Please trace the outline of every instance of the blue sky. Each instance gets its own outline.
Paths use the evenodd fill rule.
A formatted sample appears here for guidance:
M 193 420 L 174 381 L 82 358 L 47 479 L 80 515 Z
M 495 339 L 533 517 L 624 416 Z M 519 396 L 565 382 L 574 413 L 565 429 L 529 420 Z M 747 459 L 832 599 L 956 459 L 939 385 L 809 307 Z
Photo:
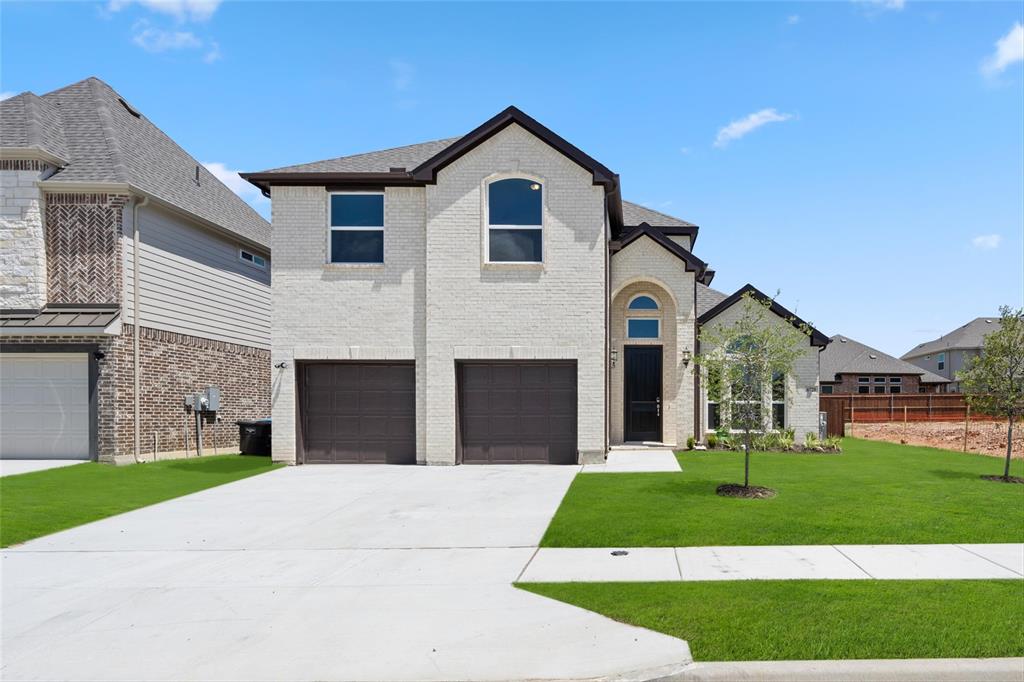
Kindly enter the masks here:
M 43 93 L 93 74 L 108 82 L 188 151 L 232 180 L 234 171 L 260 169 L 462 134 L 511 103 L 515 104 L 621 174 L 624 197 L 697 223 L 702 227 L 695 251 L 718 271 L 714 286 L 729 292 L 750 281 L 829 334 L 843 333 L 895 355 L 1004 304 L 1022 305 L 1024 297 L 1024 13 L 1021 3 L 847 2 L 813 3 L 529 3 L 377 4 L 116 0 L 112 2 L 2 3 L 0 91 Z M 266 214 L 269 207 L 240 182 L 232 185 Z

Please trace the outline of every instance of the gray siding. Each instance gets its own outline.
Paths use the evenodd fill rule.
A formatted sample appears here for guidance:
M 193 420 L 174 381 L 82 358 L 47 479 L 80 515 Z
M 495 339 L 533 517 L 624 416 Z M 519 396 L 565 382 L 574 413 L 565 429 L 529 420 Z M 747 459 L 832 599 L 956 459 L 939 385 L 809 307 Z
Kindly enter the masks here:
M 170 211 L 150 205 L 139 209 L 141 228 L 141 324 L 147 327 L 262 348 L 270 347 L 270 260 L 268 254 L 246 247 L 250 251 L 267 258 L 267 269 L 260 269 L 240 260 L 238 243 Z M 123 247 L 125 287 L 124 321 L 134 323 L 133 240 L 131 205 L 125 208 Z

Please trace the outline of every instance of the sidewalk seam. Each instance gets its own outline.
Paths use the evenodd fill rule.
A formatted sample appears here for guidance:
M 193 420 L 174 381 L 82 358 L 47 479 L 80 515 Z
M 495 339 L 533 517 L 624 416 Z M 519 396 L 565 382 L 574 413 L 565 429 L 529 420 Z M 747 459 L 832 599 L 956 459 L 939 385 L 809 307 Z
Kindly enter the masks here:
M 1009 571 L 1015 575 L 1024 576 L 1022 573 L 1014 569 L 999 563 L 983 555 L 973 551 L 959 544 L 954 544 L 954 546 L 962 550 L 985 560 L 994 565 Z
M 680 560 L 679 556 L 678 547 L 673 547 L 673 552 L 676 562 L 677 569 L 680 581 L 683 581 L 683 577 L 682 573 Z
M 849 556 L 842 551 L 839 547 L 835 545 L 831 545 L 833 548 L 871 579 L 877 579 Z
M 524 575 L 529 566 L 532 562 L 536 556 L 539 551 L 540 547 L 538 545 L 534 550 L 529 559 L 523 567 L 517 576 L 514 582 L 515 583 L 521 582 Z

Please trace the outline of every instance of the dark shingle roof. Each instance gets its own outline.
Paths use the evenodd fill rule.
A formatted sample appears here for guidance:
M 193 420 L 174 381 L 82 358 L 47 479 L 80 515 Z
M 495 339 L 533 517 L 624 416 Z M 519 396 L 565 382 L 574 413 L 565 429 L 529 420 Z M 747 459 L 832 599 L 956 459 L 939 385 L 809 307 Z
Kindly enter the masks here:
M 904 354 L 902 358 L 914 358 L 951 349 L 967 349 L 982 348 L 986 335 L 999 329 L 1001 325 L 1000 318 L 996 317 L 979 317 L 947 334 L 931 341 L 920 344 Z
M 255 243 L 267 247 L 270 243 L 270 225 L 254 210 L 144 116 L 133 109 L 107 84 L 97 78 L 89 78 L 39 97 L 25 93 L 42 102 L 59 126 L 41 134 L 56 146 L 59 142 L 58 129 L 66 142 L 66 154 L 60 156 L 69 162 L 48 180 L 53 181 L 87 183 L 126 183 Z M 8 118 L 16 119 L 19 112 L 4 105 L 4 128 Z M 5 133 L 3 146 L 22 146 L 8 143 Z M 195 183 L 197 166 L 199 170 L 199 183 Z M 21 113 L 28 121 L 27 109 Z
M 696 315 L 699 317 L 726 299 L 729 295 L 697 282 L 696 287 Z
M 633 226 L 645 223 L 657 227 L 696 227 L 694 224 L 634 203 L 623 200 L 622 204 L 623 208 L 623 223 L 627 226 Z
M 323 160 L 260 171 L 266 173 L 343 173 L 349 172 L 386 173 L 392 168 L 403 168 L 411 170 L 460 139 L 459 137 L 444 139 Z
M 44 99 L 30 92 L 25 92 L 0 102 L 0 147 L 11 148 L 34 148 L 66 161 L 69 154 L 60 117 L 59 109 L 55 103 Z
M 949 383 L 947 379 L 841 335 L 831 336 L 831 343 L 820 353 L 820 373 L 821 381 L 835 381 L 836 374 L 910 374 L 921 375 L 921 383 Z

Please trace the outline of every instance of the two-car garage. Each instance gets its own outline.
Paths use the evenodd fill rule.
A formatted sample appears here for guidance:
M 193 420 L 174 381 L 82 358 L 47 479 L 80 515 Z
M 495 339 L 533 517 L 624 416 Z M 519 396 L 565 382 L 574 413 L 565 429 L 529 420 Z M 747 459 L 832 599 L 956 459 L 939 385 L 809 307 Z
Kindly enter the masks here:
M 468 464 L 575 464 L 577 460 L 577 394 L 576 363 L 572 361 L 476 361 L 456 362 L 456 461 Z M 414 362 L 307 362 L 298 365 L 300 445 L 303 463 L 416 463 L 416 383 Z

